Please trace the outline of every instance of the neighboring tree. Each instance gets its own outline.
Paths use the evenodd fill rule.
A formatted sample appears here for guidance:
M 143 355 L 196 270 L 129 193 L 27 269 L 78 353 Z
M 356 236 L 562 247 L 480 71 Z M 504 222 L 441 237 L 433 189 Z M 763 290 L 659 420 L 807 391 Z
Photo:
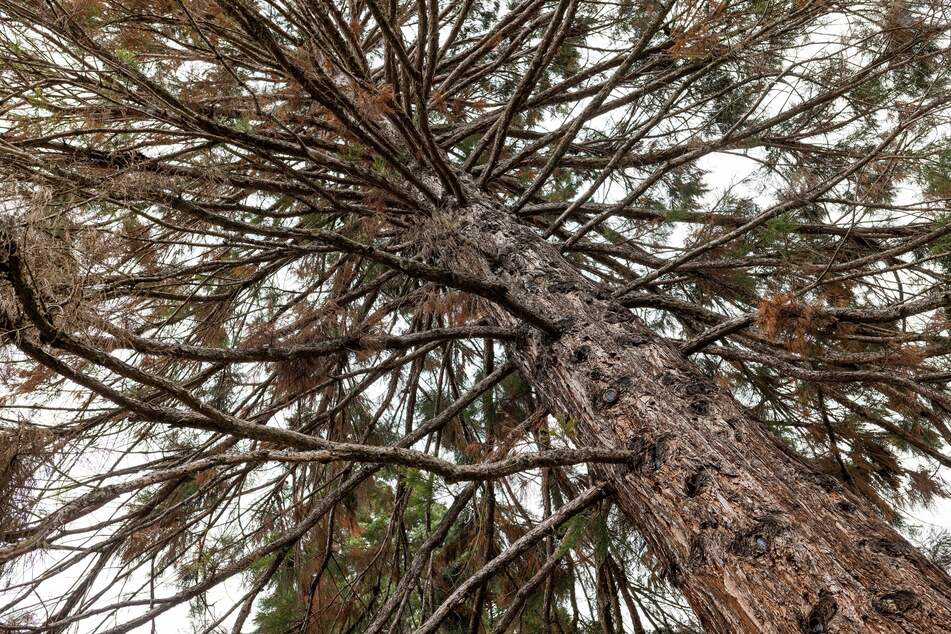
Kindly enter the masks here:
M 187 604 L 195 631 L 322 632 L 951 632 L 951 578 L 899 535 L 904 511 L 946 494 L 939 472 L 951 465 L 951 284 L 951 94 L 948 4 L 945 0 L 839 3 L 826 0 L 699 1 L 461 0 L 4 0 L 0 6 L 0 309 L 5 393 L 0 401 L 0 560 L 7 584 L 0 595 L 0 631 L 126 632 Z M 947 540 L 940 536 L 929 550 L 946 567 Z

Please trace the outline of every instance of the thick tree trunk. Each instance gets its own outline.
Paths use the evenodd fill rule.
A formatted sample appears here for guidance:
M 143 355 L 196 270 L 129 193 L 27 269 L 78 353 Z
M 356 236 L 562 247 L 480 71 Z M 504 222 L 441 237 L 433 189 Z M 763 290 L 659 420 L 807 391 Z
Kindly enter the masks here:
M 632 465 L 599 467 L 597 471 L 613 485 L 618 505 L 644 538 L 669 581 L 682 590 L 706 631 L 719 633 L 852 632 L 951 632 L 951 579 L 908 544 L 867 505 L 784 450 L 759 423 L 747 416 L 730 395 L 703 377 L 696 367 L 647 329 L 644 324 L 584 279 L 551 245 L 488 203 L 459 208 L 437 220 L 432 245 L 441 264 L 500 283 L 507 301 L 517 301 L 557 325 L 561 334 L 551 336 L 534 329 L 511 351 L 528 380 L 554 410 L 572 417 L 576 443 L 583 446 L 628 447 L 641 453 Z M 520 323 L 495 305 L 490 306 L 496 320 L 509 325 Z

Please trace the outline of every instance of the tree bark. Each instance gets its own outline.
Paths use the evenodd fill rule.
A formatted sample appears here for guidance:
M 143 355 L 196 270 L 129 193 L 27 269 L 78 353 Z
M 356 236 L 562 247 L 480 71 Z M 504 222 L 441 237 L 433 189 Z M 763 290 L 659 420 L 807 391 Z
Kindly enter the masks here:
M 951 632 L 951 579 L 904 540 L 870 506 L 793 455 L 732 399 L 631 313 L 587 281 L 551 244 L 489 203 L 479 202 L 441 214 L 425 227 L 435 256 L 444 266 L 500 284 L 505 300 L 519 302 L 559 329 L 553 336 L 531 328 L 510 351 L 521 371 L 554 412 L 566 413 L 574 440 L 580 446 L 633 449 L 640 454 L 630 465 L 598 465 L 595 472 L 611 484 L 619 507 L 645 539 L 662 575 L 683 592 L 707 633 L 863 632 Z M 489 301 L 488 309 L 500 325 L 517 326 L 523 322 Z M 474 190 L 468 200 L 479 200 Z

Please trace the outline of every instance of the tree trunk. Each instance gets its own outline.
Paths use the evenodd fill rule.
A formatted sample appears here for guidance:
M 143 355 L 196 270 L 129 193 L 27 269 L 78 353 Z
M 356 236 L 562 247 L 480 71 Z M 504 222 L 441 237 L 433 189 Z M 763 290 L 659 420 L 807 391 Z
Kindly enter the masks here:
M 640 452 L 634 464 L 599 466 L 596 473 L 610 481 L 619 507 L 645 540 L 664 577 L 683 592 L 706 631 L 718 633 L 853 632 L 951 632 L 951 578 L 907 543 L 870 506 L 789 453 L 733 400 L 629 312 L 585 280 L 555 247 L 489 204 L 475 203 L 443 215 L 427 227 L 434 253 L 444 266 L 500 284 L 502 300 L 519 302 L 559 328 L 554 337 L 531 328 L 511 352 L 526 377 L 554 412 L 569 415 L 574 442 L 582 446 L 627 447 Z M 513 326 L 523 323 L 493 304 L 487 304 L 495 320 Z

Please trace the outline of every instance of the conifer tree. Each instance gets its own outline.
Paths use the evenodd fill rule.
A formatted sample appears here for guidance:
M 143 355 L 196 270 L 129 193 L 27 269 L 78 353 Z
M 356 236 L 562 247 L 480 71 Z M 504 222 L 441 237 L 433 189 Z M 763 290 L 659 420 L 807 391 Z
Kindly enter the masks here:
M 185 610 L 196 632 L 741 632 L 951 632 L 951 597 L 946 534 L 913 548 L 904 512 L 947 495 L 941 475 L 951 464 L 951 205 L 951 17 L 945 0 L 649 0 L 448 0 L 5 0 L 0 6 L 0 351 L 0 631 L 118 633 L 167 627 Z

